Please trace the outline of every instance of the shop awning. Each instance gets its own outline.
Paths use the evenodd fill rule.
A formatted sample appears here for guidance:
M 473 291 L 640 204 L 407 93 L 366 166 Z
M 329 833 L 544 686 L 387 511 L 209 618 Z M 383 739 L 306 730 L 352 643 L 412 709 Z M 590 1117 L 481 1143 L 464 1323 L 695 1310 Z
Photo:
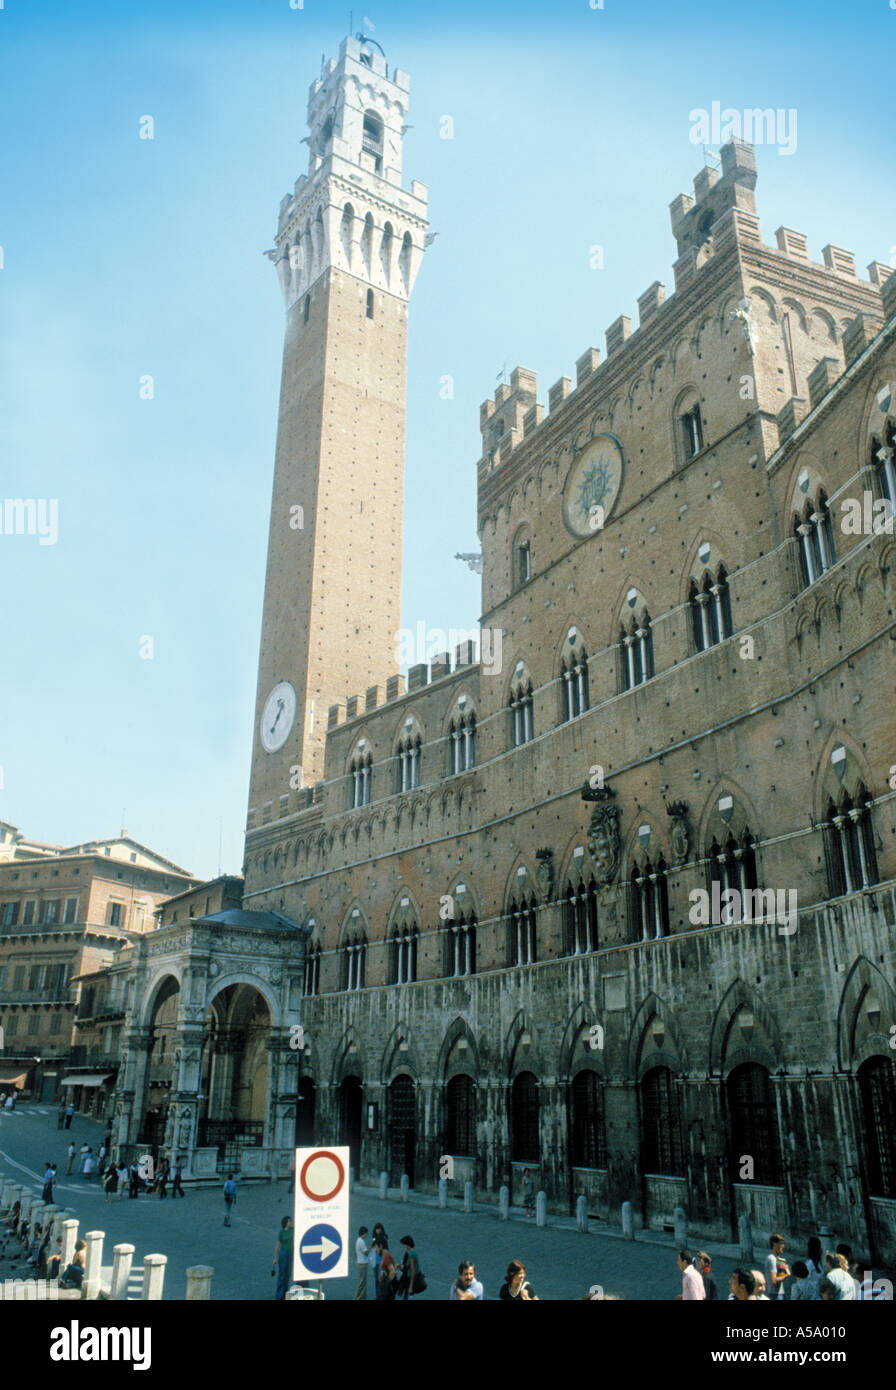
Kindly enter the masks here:
M 79 1086 L 89 1088 L 95 1088 L 100 1086 L 110 1079 L 113 1074 L 107 1073 L 105 1074 L 90 1074 L 74 1075 L 66 1077 L 60 1084 L 62 1087 L 73 1086 Z
M 20 1089 L 24 1089 L 24 1084 L 26 1080 L 27 1072 L 22 1074 L 0 1076 L 0 1085 L 13 1085 Z

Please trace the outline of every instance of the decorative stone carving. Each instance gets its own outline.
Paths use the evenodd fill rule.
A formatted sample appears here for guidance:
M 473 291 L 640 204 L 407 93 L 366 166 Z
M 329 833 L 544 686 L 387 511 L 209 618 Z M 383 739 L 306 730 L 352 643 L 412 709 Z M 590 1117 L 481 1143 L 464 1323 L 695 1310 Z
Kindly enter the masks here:
M 544 848 L 536 851 L 537 868 L 536 873 L 536 878 L 542 901 L 549 901 L 553 895 L 554 877 L 553 851 L 549 848 Z
M 667 813 L 672 819 L 672 824 L 670 830 L 670 838 L 673 862 L 675 866 L 679 866 L 685 862 L 689 851 L 689 831 L 686 817 L 689 804 L 685 801 L 680 800 L 672 802 L 667 805 Z
M 618 870 L 620 849 L 619 808 L 611 799 L 616 795 L 610 787 L 595 789 L 587 799 L 596 801 L 589 825 L 588 848 L 595 866 L 598 883 L 603 886 L 612 880 Z

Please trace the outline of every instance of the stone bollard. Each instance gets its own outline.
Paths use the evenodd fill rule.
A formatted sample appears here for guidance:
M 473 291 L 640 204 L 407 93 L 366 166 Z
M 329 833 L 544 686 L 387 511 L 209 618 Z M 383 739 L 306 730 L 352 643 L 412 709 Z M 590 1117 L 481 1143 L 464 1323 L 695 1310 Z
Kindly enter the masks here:
M 740 1260 L 749 1267 L 753 1264 L 753 1239 L 750 1218 L 745 1212 L 739 1217 L 738 1226 L 740 1249 Z
M 621 1209 L 622 1229 L 624 1237 L 629 1240 L 634 1240 L 633 1206 L 631 1201 L 624 1201 Z
M 22 1187 L 21 1192 L 21 1199 L 20 1220 L 29 1220 L 31 1209 L 35 1200 L 33 1196 L 27 1188 Z
M 60 1274 L 64 1271 L 73 1258 L 79 1225 L 78 1219 L 65 1219 L 62 1223 L 62 1252 L 60 1268 Z
M 447 1179 L 441 1177 L 438 1181 L 438 1207 L 444 1210 L 447 1206 L 448 1186 Z
M 186 1301 L 201 1300 L 209 1300 L 211 1281 L 215 1270 L 208 1266 L 195 1266 L 186 1270 L 187 1281 L 186 1296 Z
M 410 1186 L 409 1176 L 406 1174 L 402 1174 L 400 1181 L 400 1199 L 403 1203 L 408 1201 Z
M 0 1191 L 0 1211 L 5 1212 L 12 1206 L 13 1200 L 11 1195 L 16 1185 L 12 1179 L 4 1177 Z
M 547 1198 L 545 1190 L 540 1190 L 536 1195 L 536 1225 L 542 1227 L 546 1225 L 547 1206 Z
M 127 1299 L 128 1293 L 128 1282 L 130 1277 L 135 1247 L 129 1244 L 117 1244 L 113 1250 L 113 1265 L 109 1296 L 111 1300 L 122 1301 Z
M 509 1219 L 510 1201 L 510 1192 L 509 1187 L 505 1184 L 500 1187 L 499 1192 L 499 1219 L 506 1221 Z
M 381 1171 L 379 1177 L 379 1196 L 381 1200 L 386 1200 L 388 1196 L 389 1175 L 388 1171 Z
M 142 1299 L 150 1301 L 161 1301 L 162 1297 L 167 1259 L 167 1255 L 155 1253 L 144 1256 L 144 1273 L 142 1293 Z
M 576 1202 L 576 1219 L 577 1227 L 580 1232 L 587 1233 L 588 1229 L 588 1206 L 587 1201 L 584 1195 L 578 1195 Z
M 83 1297 L 89 1300 L 98 1298 L 102 1263 L 102 1256 L 105 1233 L 101 1231 L 92 1231 L 85 1234 L 85 1270 L 83 1284 Z
M 33 1227 L 34 1224 L 39 1224 L 42 1233 L 43 1231 L 43 1220 L 46 1204 L 41 1200 L 32 1201 L 29 1217 L 29 1224 Z
M 474 1188 L 472 1180 L 467 1179 L 464 1184 L 464 1212 L 469 1214 L 473 1212 L 473 1206 Z
M 675 1208 L 673 1213 L 674 1233 L 674 1242 L 677 1251 L 687 1247 L 686 1223 L 686 1217 L 685 1210 L 680 1206 Z
M 12 1182 L 6 1186 L 6 1199 L 8 1203 L 8 1210 L 11 1210 L 17 1201 L 20 1201 L 23 1190 L 19 1184 Z
M 52 1238 L 52 1228 L 54 1227 L 59 1208 L 54 1204 L 49 1204 L 45 1206 L 43 1217 L 43 1234 L 46 1235 L 49 1229 Z

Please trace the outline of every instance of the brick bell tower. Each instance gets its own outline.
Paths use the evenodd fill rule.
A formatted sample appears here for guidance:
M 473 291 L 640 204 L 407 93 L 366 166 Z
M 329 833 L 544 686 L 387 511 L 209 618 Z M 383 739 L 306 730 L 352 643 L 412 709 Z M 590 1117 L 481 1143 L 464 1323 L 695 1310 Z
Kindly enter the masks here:
M 427 189 L 418 181 L 402 188 L 402 147 L 408 112 L 409 76 L 399 69 L 390 71 L 375 43 L 360 36 L 343 40 L 338 58 L 326 61 L 308 96 L 309 168 L 281 202 L 275 248 L 267 253 L 275 263 L 287 310 L 250 782 L 248 828 L 276 820 L 295 804 L 289 790 L 322 779 L 328 707 L 396 672 L 395 634 L 400 625 L 408 301 L 424 251 Z

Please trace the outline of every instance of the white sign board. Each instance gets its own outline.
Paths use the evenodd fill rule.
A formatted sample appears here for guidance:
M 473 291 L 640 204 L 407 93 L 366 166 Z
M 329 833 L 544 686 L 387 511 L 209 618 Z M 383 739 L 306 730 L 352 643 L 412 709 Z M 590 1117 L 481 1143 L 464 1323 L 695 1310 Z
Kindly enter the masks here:
M 295 1151 L 295 1226 L 293 1276 L 295 1281 L 344 1277 L 349 1274 L 349 1181 L 350 1151 L 347 1146 L 331 1148 L 300 1148 Z

